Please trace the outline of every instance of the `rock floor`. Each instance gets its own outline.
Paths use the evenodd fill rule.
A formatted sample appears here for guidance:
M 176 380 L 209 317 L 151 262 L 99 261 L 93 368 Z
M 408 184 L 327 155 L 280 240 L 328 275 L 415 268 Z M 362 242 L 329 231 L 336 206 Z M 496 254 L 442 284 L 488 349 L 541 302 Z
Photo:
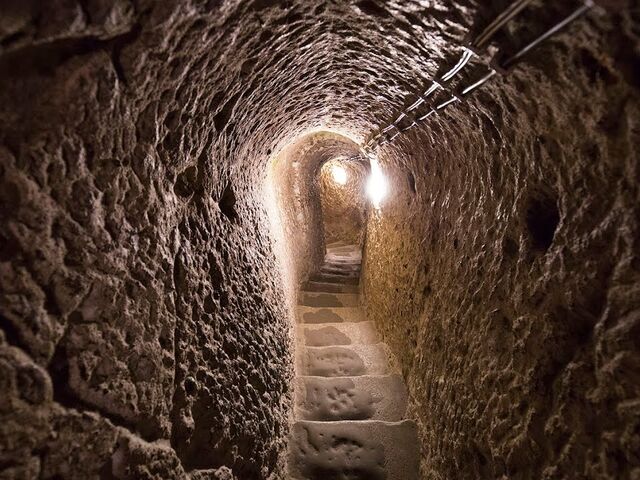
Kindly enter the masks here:
M 373 480 L 412 480 L 418 478 L 419 462 L 419 447 L 416 424 L 406 419 L 407 393 L 403 378 L 393 371 L 389 350 L 378 334 L 373 323 L 365 319 L 359 289 L 361 253 L 356 246 L 337 243 L 328 246 L 324 263 L 319 271 L 310 276 L 301 293 L 298 310 L 295 420 L 289 444 L 289 473 L 292 480 L 350 479 Z

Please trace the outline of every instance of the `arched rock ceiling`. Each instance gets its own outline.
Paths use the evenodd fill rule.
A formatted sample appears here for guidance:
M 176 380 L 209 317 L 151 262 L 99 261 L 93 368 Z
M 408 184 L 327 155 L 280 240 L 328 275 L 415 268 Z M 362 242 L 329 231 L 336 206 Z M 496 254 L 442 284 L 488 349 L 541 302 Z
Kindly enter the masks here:
M 408 95 L 423 86 L 470 30 L 476 31 L 509 2 L 491 2 L 492 11 L 474 1 L 245 1 L 9 0 L 0 16 L 0 218 L 2 335 L 0 349 L 7 373 L 11 409 L 2 421 L 9 466 L 18 478 L 68 476 L 84 478 L 109 470 L 114 451 L 132 473 L 151 471 L 160 478 L 188 478 L 184 470 L 212 470 L 217 477 L 272 478 L 282 472 L 291 395 L 291 329 L 261 193 L 269 159 L 303 134 L 328 128 L 358 140 L 393 117 Z M 637 203 L 637 12 L 618 8 L 605 18 L 592 16 L 527 59 L 527 65 L 381 152 L 381 164 L 390 168 L 394 193 L 369 228 L 366 288 L 373 298 L 368 311 L 400 358 L 421 427 L 424 471 L 434 478 L 493 478 L 518 472 L 574 474 L 623 478 L 630 470 L 616 459 L 636 459 L 637 434 L 625 430 L 637 416 L 637 389 L 616 359 L 626 351 L 637 364 L 637 315 Z M 566 2 L 538 2 L 500 35 L 502 43 L 519 43 L 560 18 Z M 542 205 L 540 217 L 560 220 L 552 244 L 526 220 Z M 504 371 L 504 383 L 475 373 Z M 557 429 L 556 438 L 545 437 L 547 424 Z M 501 416 L 483 414 L 498 403 Z
M 103 51 L 111 57 L 105 64 L 101 89 L 119 93 L 112 101 L 116 110 L 126 102 L 126 112 L 117 112 L 136 119 L 138 140 L 162 144 L 174 166 L 215 144 L 217 158 L 231 153 L 244 164 L 254 159 L 257 145 L 265 156 L 280 149 L 301 133 L 322 127 L 345 132 L 358 140 L 391 116 L 407 95 L 433 74 L 451 42 L 461 44 L 474 14 L 474 2 L 408 1 L 383 3 L 370 0 L 342 2 L 305 1 L 252 1 L 166 2 L 107 0 L 99 2 L 61 3 L 55 7 L 33 2 L 27 7 L 15 8 L 16 30 L 5 32 L 5 64 L 18 57 L 22 69 L 28 56 L 34 64 L 46 52 L 52 69 L 76 55 Z M 61 94 L 50 86 L 28 87 L 11 95 L 48 95 L 60 114 L 66 109 L 55 101 Z M 44 25 L 37 23 L 37 18 L 52 18 Z M 151 125 L 157 117 L 160 125 Z M 25 104 L 24 116 L 30 114 Z M 42 122 L 55 121 L 50 116 Z

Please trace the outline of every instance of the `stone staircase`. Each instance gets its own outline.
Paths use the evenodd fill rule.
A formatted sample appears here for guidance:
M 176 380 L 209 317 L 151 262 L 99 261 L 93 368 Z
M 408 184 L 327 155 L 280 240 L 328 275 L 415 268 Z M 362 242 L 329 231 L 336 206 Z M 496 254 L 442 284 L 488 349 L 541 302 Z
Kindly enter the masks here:
M 296 378 L 295 383 L 295 419 L 289 444 L 289 476 L 295 480 L 414 480 L 418 478 L 419 450 L 416 425 L 405 418 L 407 403 L 406 387 L 401 376 L 393 372 L 388 348 L 381 340 L 372 322 L 366 320 L 360 303 L 359 286 L 361 254 L 357 247 L 337 243 L 328 246 L 324 264 L 304 285 L 298 309 Z

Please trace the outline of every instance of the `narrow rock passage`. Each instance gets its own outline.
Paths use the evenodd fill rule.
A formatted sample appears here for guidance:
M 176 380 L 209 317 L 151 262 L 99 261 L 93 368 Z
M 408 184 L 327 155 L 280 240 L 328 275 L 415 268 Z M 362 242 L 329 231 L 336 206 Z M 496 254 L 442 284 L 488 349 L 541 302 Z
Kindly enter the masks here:
M 386 344 L 382 343 L 373 323 L 364 317 L 359 288 L 361 253 L 357 246 L 336 243 L 328 246 L 324 263 L 319 271 L 311 275 L 300 294 L 300 304 L 298 308 L 295 423 L 291 433 L 289 469 L 291 478 L 298 480 L 350 479 L 375 480 L 410 480 L 418 478 L 419 452 L 416 424 L 406 419 L 407 393 L 402 377 L 393 371 L 393 362 Z

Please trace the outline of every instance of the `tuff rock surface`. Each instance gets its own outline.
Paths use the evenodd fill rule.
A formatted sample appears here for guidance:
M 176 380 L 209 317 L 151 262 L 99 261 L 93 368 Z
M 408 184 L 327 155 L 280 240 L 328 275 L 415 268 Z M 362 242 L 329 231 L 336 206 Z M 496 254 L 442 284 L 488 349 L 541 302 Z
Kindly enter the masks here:
M 336 157 L 324 163 L 317 177 L 320 184 L 320 198 L 322 213 L 322 226 L 326 244 L 341 242 L 352 245 L 362 245 L 364 238 L 364 228 L 366 220 L 367 203 L 366 188 L 366 182 L 368 171 L 368 164 L 362 155 L 350 157 Z M 346 175 L 346 180 L 343 185 L 336 181 L 332 172 L 333 168 L 340 168 Z
M 640 194 L 638 70 L 631 72 L 628 61 L 638 65 L 638 10 L 622 11 L 604 16 L 592 15 L 531 54 L 524 63 L 471 98 L 382 149 L 378 156 L 393 189 L 380 210 L 370 213 L 364 267 L 368 318 L 375 321 L 402 365 L 414 414 L 421 428 L 423 478 L 628 479 L 640 477 Z M 542 27 L 534 24 L 511 31 L 513 38 L 522 38 Z
M 292 393 L 292 288 L 322 256 L 322 238 L 315 235 L 295 257 L 274 238 L 266 185 L 271 162 L 289 143 L 318 130 L 336 131 L 358 142 L 394 117 L 409 95 L 452 64 L 468 32 L 479 32 L 508 2 L 434 1 L 92 0 L 4 0 L 0 8 L 0 478 L 282 479 Z M 378 156 L 394 187 L 382 211 L 370 211 L 364 274 L 370 314 L 400 358 L 422 439 L 424 475 L 428 478 L 637 478 L 638 473 L 638 186 L 637 7 L 621 0 L 605 17 L 594 13 L 473 98 L 381 150 Z M 497 38 L 501 44 L 515 44 L 557 19 L 565 4 L 543 8 L 536 7 Z M 295 245 L 297 231 L 291 229 L 282 245 Z M 354 144 L 327 151 L 349 155 Z M 320 162 L 330 158 L 310 152 Z

